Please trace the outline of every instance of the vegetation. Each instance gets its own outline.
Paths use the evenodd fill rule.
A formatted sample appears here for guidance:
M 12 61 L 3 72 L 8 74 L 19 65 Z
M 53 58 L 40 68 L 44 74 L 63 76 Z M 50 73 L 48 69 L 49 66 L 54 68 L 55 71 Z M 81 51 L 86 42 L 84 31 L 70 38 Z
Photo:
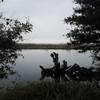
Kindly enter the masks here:
M 0 18 L 0 49 L 7 49 L 11 48 L 12 49 L 14 47 L 16 47 L 16 43 L 20 41 L 21 40 L 23 40 L 22 33 L 28 33 L 32 31 L 32 24 L 29 23 L 29 21 L 24 22 L 26 23 L 21 22 L 17 19 L 13 20 L 15 19 L 12 19 L 4 17 L 1 13 Z M 4 0 L 0 0 L 2 3 L 3 1 Z
M 57 84 L 49 82 L 34 82 L 25 86 L 21 85 L 18 85 L 13 88 L 14 89 L 9 89 L 5 92 L 0 93 L 0 100 L 100 100 L 100 87 L 97 87 L 99 86 L 94 84 L 96 83 L 85 83 L 69 82 Z
M 73 9 L 74 11 L 72 15 L 72 16 L 65 18 L 64 21 L 71 26 L 71 30 L 70 31 L 66 36 L 69 38 L 70 38 L 72 44 L 78 44 L 82 45 L 82 52 L 84 52 L 88 49 L 90 48 L 91 50 L 91 43 L 92 45 L 93 55 L 92 55 L 95 60 L 94 62 L 96 61 L 100 61 L 100 26 L 99 28 L 100 24 L 100 0 L 74 0 L 74 2 L 76 5 L 77 6 Z
M 12 68 L 12 66 L 10 66 L 15 64 L 15 60 L 16 60 L 19 54 L 18 54 L 17 50 L 19 50 L 17 43 L 21 40 L 23 40 L 22 33 L 28 33 L 32 31 L 32 24 L 29 23 L 29 21 L 24 22 L 26 23 L 21 22 L 17 19 L 14 20 L 14 19 L 7 18 L 3 16 L 2 15 L 1 13 L 0 18 L 0 76 L 1 80 L 3 78 L 7 78 L 8 73 L 9 74 L 13 74 L 15 73 L 11 70 Z M 0 3 L 4 1 L 5 0 L 0 0 Z
M 72 16 L 65 18 L 65 20 L 64 20 L 66 23 L 71 25 L 72 27 L 71 31 L 66 35 L 70 38 L 71 38 L 72 41 L 76 41 L 80 43 L 99 43 L 100 41 L 100 19 L 99 21 L 100 17 L 100 0 L 74 0 L 74 2 L 76 5 L 75 9 L 74 7 L 74 12 Z
M 26 23 L 21 23 L 21 22 L 17 20 L 13 20 L 8 18 L 3 18 L 3 16 L 0 20 L 0 48 L 13 48 L 16 43 L 16 42 L 20 42 L 18 41 L 23 39 L 22 34 L 23 33 L 27 33 L 31 31 L 32 30 L 32 26 L 27 20 Z
M 24 44 L 20 43 L 19 45 L 18 43 L 18 47 L 20 47 L 22 49 L 78 49 L 80 47 L 78 45 L 74 45 L 62 44 Z
M 16 85 L 14 88 L 6 89 L 6 91 L 0 91 L 0 100 L 51 100 L 76 100 L 100 100 L 100 87 L 97 82 L 92 83 L 86 82 L 79 83 L 79 82 L 70 81 L 70 82 L 58 83 L 48 82 L 34 82 L 30 84 L 26 85 L 20 84 L 21 85 Z M 74 0 L 76 4 L 80 4 L 79 5 L 78 7 L 74 9 L 74 13 L 72 16 L 65 19 L 65 22 L 74 26 L 74 28 L 71 32 L 67 34 L 67 36 L 72 38 L 72 39 L 81 43 L 95 43 L 99 42 L 100 36 L 100 32 L 99 21 L 98 21 L 100 16 L 99 13 L 100 12 L 99 7 L 100 3 L 99 0 Z M 17 48 L 17 42 L 23 39 L 22 34 L 23 33 L 31 32 L 32 28 L 32 25 L 27 21 L 24 23 L 20 22 L 19 20 L 15 20 L 1 16 L 0 17 L 0 78 L 6 78 L 8 73 L 9 72 L 13 73 L 10 66 L 9 67 L 8 63 L 14 64 L 16 59 L 17 59 L 18 54 L 16 52 Z M 53 59 L 56 67 L 60 67 L 60 63 L 58 62 L 58 58 L 57 54 L 52 53 L 51 56 Z M 51 49 L 54 46 L 56 45 L 51 45 Z M 26 45 L 19 45 L 24 47 Z M 65 65 L 62 66 L 66 66 L 66 62 L 64 62 Z M 2 0 L 1 0 L 2 2 L 4 1 Z M 44 45 L 44 47 L 43 50 L 45 47 Z

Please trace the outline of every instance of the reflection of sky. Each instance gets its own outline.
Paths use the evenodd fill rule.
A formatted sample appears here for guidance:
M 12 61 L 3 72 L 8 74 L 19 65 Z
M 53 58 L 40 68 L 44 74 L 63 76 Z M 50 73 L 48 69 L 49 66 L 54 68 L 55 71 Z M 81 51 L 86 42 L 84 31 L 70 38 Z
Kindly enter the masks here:
M 91 63 L 92 59 L 90 56 L 90 52 L 82 53 L 78 53 L 78 51 L 76 50 L 62 50 L 64 51 L 60 50 L 23 50 L 22 53 L 24 55 L 24 59 L 23 60 L 20 56 L 19 59 L 17 59 L 15 68 L 19 73 L 20 74 L 22 75 L 21 80 L 39 80 L 39 79 L 41 75 L 40 72 L 41 74 L 41 70 L 39 66 L 41 65 L 45 67 L 45 68 L 49 68 L 53 67 L 53 61 L 51 57 L 50 58 L 50 53 L 55 52 L 59 54 L 59 60 L 62 66 L 63 59 L 64 60 L 68 61 L 68 66 L 71 65 L 75 64 L 76 63 L 80 65 L 82 67 L 87 67 L 91 66 L 92 62 Z
M 25 21 L 25 17 L 28 17 L 33 25 L 33 32 L 29 34 L 24 36 L 25 40 L 24 42 L 45 43 L 61 43 L 66 42 L 66 40 L 63 36 L 66 32 L 66 25 L 63 20 L 66 16 L 70 16 L 72 13 L 72 7 L 73 5 L 72 0 L 5 0 L 5 2 L 0 5 L 1 6 L 0 8 L 2 12 L 3 10 L 4 15 L 13 18 L 20 18 L 22 20 L 24 19 Z
M 64 59 L 65 60 L 68 62 L 68 66 L 71 65 L 75 64 L 76 63 L 80 65 L 82 67 L 87 67 L 87 68 L 91 66 L 92 64 L 92 58 L 90 56 L 90 52 L 82 53 L 78 53 L 78 51 L 76 50 L 22 50 L 22 53 L 24 57 L 24 60 L 20 55 L 16 61 L 16 66 L 12 66 L 14 67 L 14 69 L 19 73 L 14 75 L 9 76 L 9 80 L 5 80 L 5 79 L 1 81 L 0 79 L 0 88 L 3 84 L 5 87 L 5 83 L 8 87 L 10 85 L 8 84 L 15 81 L 18 82 L 32 81 L 36 81 L 40 79 L 41 75 L 41 70 L 39 66 L 41 65 L 45 67 L 45 68 L 49 68 L 53 67 L 53 61 L 51 57 L 50 58 L 50 53 L 55 52 L 59 54 L 59 59 L 61 66 Z

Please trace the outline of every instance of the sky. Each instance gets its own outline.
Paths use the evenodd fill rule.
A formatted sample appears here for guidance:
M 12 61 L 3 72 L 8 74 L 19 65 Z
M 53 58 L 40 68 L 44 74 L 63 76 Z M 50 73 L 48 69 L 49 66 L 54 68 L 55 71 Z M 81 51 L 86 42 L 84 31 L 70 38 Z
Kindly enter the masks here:
M 6 0 L 1 4 L 0 5 L 0 11 L 2 11 L 4 16 L 8 17 L 13 18 L 19 19 L 21 21 L 25 21 L 27 18 L 33 25 L 33 31 L 30 33 L 23 35 L 24 39 L 23 43 L 65 43 L 69 40 L 65 38 L 67 37 L 62 36 L 66 34 L 68 30 L 67 31 L 68 26 L 65 24 L 64 19 L 66 17 L 71 16 L 73 12 L 73 8 L 74 4 L 73 5 L 72 0 Z

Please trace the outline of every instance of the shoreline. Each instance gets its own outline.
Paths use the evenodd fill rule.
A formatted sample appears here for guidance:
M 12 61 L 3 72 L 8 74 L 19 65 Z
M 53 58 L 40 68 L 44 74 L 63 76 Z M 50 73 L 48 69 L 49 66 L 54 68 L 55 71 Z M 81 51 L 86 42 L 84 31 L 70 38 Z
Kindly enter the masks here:
M 49 82 L 33 82 L 26 85 L 22 84 L 15 85 L 13 88 L 10 88 L 6 89 L 6 93 L 5 91 L 0 91 L 0 100 L 100 100 L 100 86 L 95 82 L 91 83 L 87 82 L 86 83 L 82 82 L 80 83 L 72 81 L 70 82 L 63 82 L 59 83 Z
M 18 47 L 22 49 L 68 49 L 66 50 L 71 49 L 79 49 L 79 46 L 78 45 L 74 45 L 62 44 L 24 44 L 20 43 L 19 45 L 18 43 Z

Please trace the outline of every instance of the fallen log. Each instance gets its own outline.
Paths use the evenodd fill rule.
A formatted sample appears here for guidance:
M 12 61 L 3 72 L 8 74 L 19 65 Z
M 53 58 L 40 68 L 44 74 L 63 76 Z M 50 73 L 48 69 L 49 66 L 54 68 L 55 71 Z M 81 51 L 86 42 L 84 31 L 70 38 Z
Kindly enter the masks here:
M 93 72 L 93 71 L 90 67 L 90 69 L 83 67 L 81 67 L 77 64 L 75 64 L 71 66 L 72 65 L 68 66 L 67 65 L 67 61 L 63 60 L 63 64 L 61 67 L 59 60 L 58 62 L 59 57 L 58 59 L 58 54 L 57 54 L 53 52 L 51 55 L 52 59 L 53 57 L 54 66 L 50 68 L 45 68 L 42 66 L 40 66 L 40 67 L 42 71 L 41 70 L 42 79 L 44 79 L 46 77 L 51 77 L 55 79 L 60 80 L 60 78 L 63 78 L 70 81 L 71 80 L 84 81 L 88 81 L 86 80 L 91 81 L 92 81 L 92 80 L 94 77 L 95 75 L 93 74 L 97 72 Z

